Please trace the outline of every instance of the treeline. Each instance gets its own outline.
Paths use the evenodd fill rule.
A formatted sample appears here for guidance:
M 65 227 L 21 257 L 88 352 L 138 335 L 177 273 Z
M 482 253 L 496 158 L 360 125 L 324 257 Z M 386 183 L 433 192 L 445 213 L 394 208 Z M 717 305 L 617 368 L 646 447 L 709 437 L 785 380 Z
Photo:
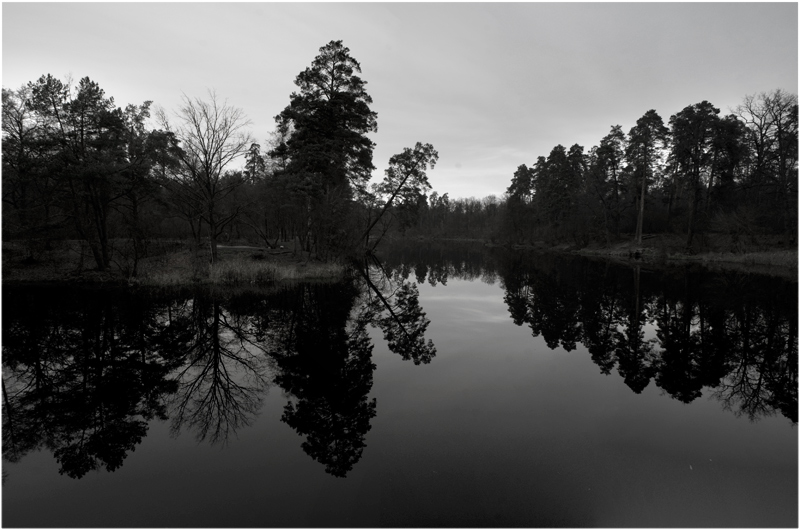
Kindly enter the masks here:
M 374 144 L 367 135 L 377 130 L 377 117 L 358 63 L 340 41 L 331 41 L 294 81 L 298 88 L 283 111 L 275 117 L 276 127 L 264 148 L 252 139 L 245 113 L 210 91 L 206 100 L 184 96 L 180 108 L 170 114 L 162 109 L 151 114 L 151 101 L 119 108 L 97 83 L 85 77 L 76 84 L 46 75 L 16 90 L 2 89 L 2 130 L 3 240 L 18 242 L 31 262 L 63 240 L 78 240 L 99 271 L 116 267 L 135 277 L 139 261 L 159 250 L 165 240 L 188 239 L 196 257 L 204 249 L 216 260 L 218 242 L 234 239 L 274 247 L 285 241 L 325 261 L 372 251 L 385 236 L 397 237 L 421 235 L 443 238 L 478 238 L 510 243 L 612 241 L 631 237 L 640 243 L 644 233 L 681 233 L 690 248 L 696 233 L 717 232 L 731 237 L 734 244 L 749 236 L 784 233 L 792 243 L 796 235 L 797 203 L 798 115 L 797 96 L 780 91 L 747 97 L 732 115 L 724 116 L 708 101 L 688 106 L 664 122 L 654 109 L 647 112 L 626 135 L 618 124 L 587 153 L 581 145 L 555 146 L 547 157 L 540 156 L 532 166 L 520 165 L 503 197 L 456 199 L 432 191 L 425 172 L 439 159 L 432 145 L 419 143 L 392 157 L 383 181 L 371 184 Z
M 719 109 L 706 101 L 688 106 L 672 116 L 666 125 L 655 110 L 648 110 L 626 134 L 618 124 L 588 153 L 578 144 L 567 149 L 558 144 L 546 158 L 541 155 L 532 167 L 519 166 L 507 191 L 506 230 L 519 240 L 538 238 L 573 239 L 576 243 L 617 238 L 623 233 L 633 234 L 636 241 L 641 243 L 643 233 L 682 233 L 689 249 L 697 232 L 713 231 L 737 238 L 754 233 L 796 235 L 797 203 L 798 117 L 797 96 L 777 90 L 772 93 L 746 97 L 735 113 L 721 117 Z
M 794 243 L 797 229 L 798 97 L 779 90 L 745 98 L 732 115 L 720 116 L 720 110 L 707 101 L 687 106 L 664 122 L 656 110 L 648 110 L 626 134 L 618 124 L 587 153 L 582 145 L 555 146 L 547 156 L 539 156 L 533 166 L 519 165 L 502 200 L 495 197 L 450 200 L 447 195 L 432 194 L 426 203 L 420 204 L 416 233 L 448 237 L 472 237 L 524 244 L 535 241 L 566 242 L 582 245 L 592 242 L 609 242 L 626 238 L 641 243 L 643 234 L 665 233 L 682 234 L 687 248 L 691 248 L 697 233 L 716 233 L 729 237 L 736 251 L 747 237 L 781 234 Z
M 100 271 L 117 266 L 136 276 L 138 260 L 152 252 L 154 242 L 168 238 L 191 239 L 194 249 L 208 248 L 212 262 L 217 258 L 217 241 L 235 238 L 275 246 L 279 240 L 296 242 L 299 247 L 323 259 L 338 258 L 371 248 L 430 188 L 425 172 L 439 157 L 431 145 L 419 143 L 391 157 L 384 181 L 370 186 L 374 144 L 366 135 L 377 130 L 377 114 L 370 109 L 371 99 L 360 76 L 360 66 L 340 41 L 331 41 L 295 80 L 298 90 L 290 95 L 290 103 L 276 118 L 276 128 L 266 149 L 255 143 L 246 128 L 251 124 L 242 111 L 210 91 L 206 100 L 184 96 L 181 107 L 171 114 L 161 109 L 154 114 L 158 126 L 150 129 L 151 102 L 119 108 L 88 76 L 75 84 L 47 75 L 16 90 L 3 90 L 3 238 L 24 242 L 28 259 L 35 260 L 38 253 L 60 240 L 77 239 L 83 242 Z

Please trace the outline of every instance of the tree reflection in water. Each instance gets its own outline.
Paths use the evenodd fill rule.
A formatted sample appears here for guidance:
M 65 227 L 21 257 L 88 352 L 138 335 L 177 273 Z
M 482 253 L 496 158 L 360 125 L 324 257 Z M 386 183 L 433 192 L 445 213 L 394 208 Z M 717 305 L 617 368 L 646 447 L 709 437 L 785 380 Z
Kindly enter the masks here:
M 361 458 L 365 445 L 365 436 L 376 413 L 376 400 L 367 398 L 372 386 L 375 365 L 372 361 L 373 345 L 367 331 L 367 325 L 380 326 L 391 350 L 416 364 L 430 362 L 436 352 L 432 341 L 425 341 L 424 334 L 429 322 L 419 304 L 417 286 L 389 278 L 378 266 L 366 267 L 358 267 L 356 281 L 339 284 L 304 284 L 282 291 L 267 304 L 257 301 L 253 314 L 267 355 L 275 361 L 274 382 L 291 396 L 281 419 L 305 438 L 301 448 L 311 457 L 324 465 L 327 473 L 343 478 Z
M 364 437 L 376 412 L 376 401 L 367 397 L 372 387 L 374 365 L 371 358 L 373 346 L 366 332 L 366 322 L 349 318 L 359 292 L 352 283 L 334 285 L 306 284 L 283 292 L 263 316 L 270 324 L 259 327 L 266 332 L 267 353 L 275 360 L 277 370 L 273 381 L 292 397 L 285 406 L 281 420 L 296 430 L 304 439 L 302 447 L 307 454 L 325 466 L 327 473 L 343 477 L 361 457 L 365 445 Z
M 405 360 L 412 360 L 416 365 L 429 363 L 436 354 L 436 348 L 431 340 L 425 341 L 425 332 L 430 322 L 419 304 L 419 291 L 417 285 L 409 282 L 399 275 L 390 275 L 378 260 L 374 258 L 356 269 L 367 288 L 362 290 L 366 295 L 361 318 L 370 320 L 381 329 L 391 351 L 400 355 Z
M 59 472 L 78 479 L 90 471 L 99 469 L 116 470 L 147 433 L 148 422 L 154 418 L 166 418 L 165 397 L 175 391 L 175 384 L 167 378 L 175 363 L 174 355 L 160 348 L 170 343 L 170 332 L 156 324 L 162 306 L 157 302 L 143 303 L 122 293 L 84 293 L 79 297 L 69 291 L 53 297 L 51 291 L 14 291 L 14 311 L 3 311 L 3 457 L 13 462 L 33 450 L 45 447 L 52 451 L 60 466 Z
M 290 397 L 281 419 L 305 438 L 301 448 L 333 475 L 344 477 L 360 459 L 377 403 L 368 397 L 373 382 L 372 344 L 366 326 L 381 327 L 392 351 L 417 364 L 431 362 L 436 347 L 423 336 L 429 322 L 420 306 L 416 286 L 392 280 L 377 268 L 359 273 L 356 279 L 338 284 L 299 284 L 268 295 L 215 296 L 205 291 L 158 296 L 120 291 L 22 288 L 4 290 L 4 301 L 13 300 L 14 311 L 3 312 L 3 457 L 13 463 L 29 452 L 46 446 L 60 463 L 60 472 L 77 479 L 94 469 L 116 470 L 143 439 L 151 419 L 170 419 L 173 436 L 188 428 L 198 439 L 224 445 L 237 430 L 252 424 L 270 384 L 279 385 Z
M 172 401 L 172 433 L 178 435 L 184 425 L 191 426 L 200 442 L 208 437 L 211 443 L 225 442 L 241 427 L 249 426 L 262 404 L 264 390 L 266 386 L 266 360 L 260 347 L 254 340 L 254 331 L 248 319 L 225 313 L 219 300 L 197 295 L 191 302 L 175 308 L 170 315 L 170 326 L 186 329 L 185 336 L 189 339 L 184 348 L 185 361 L 174 377 L 178 384 L 178 389 Z
M 626 266 L 561 255 L 515 252 L 502 249 L 487 250 L 475 245 L 414 243 L 385 249 L 383 266 L 399 279 L 408 279 L 411 272 L 434 287 L 452 277 L 471 281 L 478 278 L 491 285 L 499 278 L 504 290 L 504 300 L 514 324 L 529 326 L 534 337 L 541 336 L 549 348 L 571 351 L 581 342 L 604 375 L 615 370 L 634 393 L 641 393 L 652 381 L 673 398 L 689 404 L 700 396 L 705 388 L 721 402 L 724 408 L 753 420 L 778 413 L 797 423 L 797 284 L 788 280 L 731 272 L 711 272 L 698 267 L 648 268 L 644 265 Z
M 76 479 L 95 469 L 117 470 L 142 440 L 152 419 L 170 419 L 174 435 L 188 429 L 200 440 L 225 444 L 236 431 L 252 423 L 270 385 L 278 385 L 288 396 L 281 419 L 302 437 L 301 448 L 334 476 L 344 477 L 361 458 L 377 403 L 370 395 L 375 367 L 368 327 L 379 327 L 391 351 L 416 364 L 430 363 L 437 350 L 424 336 L 430 323 L 420 304 L 418 287 L 409 278 L 442 286 L 450 277 L 501 283 L 510 316 L 517 325 L 526 325 L 550 347 L 574 351 L 581 342 L 603 375 L 616 371 L 634 392 L 640 393 L 652 382 L 673 398 L 689 404 L 707 390 L 728 410 L 753 420 L 778 413 L 797 423 L 797 285 L 780 279 L 676 268 L 652 270 L 594 263 L 587 260 L 506 252 L 454 252 L 422 248 L 382 262 L 372 261 L 354 269 L 353 279 L 337 284 L 297 284 L 269 294 L 225 295 L 197 292 L 162 294 L 45 288 L 5 288 L 3 320 L 3 458 L 14 463 L 31 451 L 46 448 L 56 456 L 60 472 Z

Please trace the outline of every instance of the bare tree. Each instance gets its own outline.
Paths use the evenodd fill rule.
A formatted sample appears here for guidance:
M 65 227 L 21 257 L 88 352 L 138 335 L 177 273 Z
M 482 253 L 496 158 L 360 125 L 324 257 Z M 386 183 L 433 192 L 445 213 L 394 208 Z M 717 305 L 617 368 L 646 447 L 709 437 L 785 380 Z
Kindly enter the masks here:
M 239 210 L 238 206 L 231 211 L 223 211 L 220 202 L 242 183 L 243 179 L 225 179 L 225 170 L 234 160 L 247 154 L 253 142 L 251 135 L 244 129 L 251 124 L 241 109 L 231 106 L 226 101 L 220 101 L 215 91 L 209 90 L 209 101 L 183 96 L 183 104 L 176 114 L 178 125 L 172 130 L 165 112 L 161 111 L 159 117 L 163 127 L 177 136 L 181 148 L 179 169 L 170 183 L 180 202 L 194 207 L 182 209 L 197 216 L 188 222 L 203 221 L 208 227 L 209 242 L 213 261 L 217 260 L 217 238 L 228 224 L 235 219 Z M 194 236 L 199 238 L 199 229 Z
M 759 207 L 767 211 L 774 211 L 784 231 L 794 231 L 796 227 L 797 204 L 798 122 L 798 99 L 796 95 L 777 89 L 772 92 L 746 96 L 743 103 L 735 109 L 735 113 L 747 126 L 751 155 L 749 175 L 744 185 L 751 198 Z

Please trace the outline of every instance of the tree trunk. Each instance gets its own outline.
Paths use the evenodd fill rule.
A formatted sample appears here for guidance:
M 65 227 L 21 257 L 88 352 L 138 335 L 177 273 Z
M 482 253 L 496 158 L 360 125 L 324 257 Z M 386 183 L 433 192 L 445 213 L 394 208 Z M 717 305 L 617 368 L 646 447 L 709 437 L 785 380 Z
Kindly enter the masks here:
M 138 273 L 138 262 L 142 253 L 142 245 L 139 224 L 139 217 L 138 198 L 135 193 L 132 193 L 130 198 L 132 202 L 131 211 L 131 237 L 133 245 L 133 249 L 134 253 L 133 258 L 133 266 L 131 274 L 132 277 L 136 277 Z
M 216 263 L 218 257 L 217 244 L 217 235 L 218 228 L 212 201 L 208 207 L 209 244 L 211 255 L 211 262 Z
M 636 237 L 636 241 L 638 245 L 642 245 L 643 218 L 644 209 L 645 203 L 646 181 L 646 171 L 642 178 L 642 182 L 640 194 L 640 199 L 639 210 L 637 218 Z
M 691 205 L 689 213 L 689 218 L 687 234 L 686 248 L 689 249 L 691 248 L 694 232 L 694 226 L 698 201 L 699 183 L 693 177 L 692 181 L 691 200 Z

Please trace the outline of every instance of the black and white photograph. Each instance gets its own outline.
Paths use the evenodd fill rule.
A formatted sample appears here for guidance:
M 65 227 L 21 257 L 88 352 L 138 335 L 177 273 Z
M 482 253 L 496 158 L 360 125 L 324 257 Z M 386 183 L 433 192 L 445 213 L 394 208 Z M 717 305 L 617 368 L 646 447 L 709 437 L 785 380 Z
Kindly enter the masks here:
M 798 2 L 10 2 L 2 2 L 2 527 L 24 528 L 798 528 Z

